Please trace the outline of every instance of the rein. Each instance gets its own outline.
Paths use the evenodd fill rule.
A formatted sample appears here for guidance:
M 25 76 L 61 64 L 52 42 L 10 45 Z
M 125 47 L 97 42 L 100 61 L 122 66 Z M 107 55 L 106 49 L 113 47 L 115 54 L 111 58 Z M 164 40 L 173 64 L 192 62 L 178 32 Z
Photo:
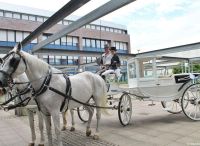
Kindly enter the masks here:
M 3 107 L 5 111 L 6 110 L 7 111 L 13 109 L 17 107 L 23 107 L 27 105 L 31 99 L 31 97 L 26 97 L 26 98 L 22 100 L 21 96 L 26 94 L 30 92 L 32 88 L 31 84 L 29 83 L 26 88 L 25 88 L 21 91 L 18 90 L 16 95 L 15 96 L 11 96 L 13 95 L 9 92 L 9 94 L 11 98 L 0 105 L 0 106 L 4 106 L 14 100 L 18 97 L 19 97 L 20 101 L 20 102 L 14 105 L 10 105 L 7 107 Z

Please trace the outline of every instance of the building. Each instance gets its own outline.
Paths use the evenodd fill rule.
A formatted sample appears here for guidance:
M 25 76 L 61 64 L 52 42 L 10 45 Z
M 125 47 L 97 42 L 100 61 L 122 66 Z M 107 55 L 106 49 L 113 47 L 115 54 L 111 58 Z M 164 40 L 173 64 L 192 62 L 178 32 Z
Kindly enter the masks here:
M 122 65 L 126 65 L 126 58 L 130 53 L 130 37 L 126 27 L 121 25 L 99 20 L 89 24 L 55 41 L 36 52 L 35 55 L 44 60 L 50 64 L 56 66 L 60 68 L 68 68 L 68 71 L 72 73 L 72 74 L 76 72 L 76 68 L 78 64 L 87 64 L 95 61 L 96 57 L 100 56 L 104 49 L 103 49 L 105 44 L 116 47 L 119 54 L 122 58 Z M 46 11 L 38 9 L 27 7 L 8 4 L 4 3 L 0 3 L 0 47 L 1 53 L 5 53 L 13 47 L 16 43 L 21 41 L 46 20 L 55 12 Z M 62 29 L 67 25 L 78 19 L 78 17 L 71 16 L 61 21 L 56 25 L 50 29 L 46 31 L 40 36 L 24 48 L 25 51 L 29 51 L 34 45 L 43 40 L 49 37 L 49 36 Z M 94 71 L 94 69 L 90 66 L 86 66 L 84 69 Z

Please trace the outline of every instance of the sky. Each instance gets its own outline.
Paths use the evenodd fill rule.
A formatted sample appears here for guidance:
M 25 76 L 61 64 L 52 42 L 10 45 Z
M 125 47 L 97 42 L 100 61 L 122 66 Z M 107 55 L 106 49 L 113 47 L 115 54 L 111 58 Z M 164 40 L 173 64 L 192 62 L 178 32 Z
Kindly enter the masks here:
M 200 26 L 199 28 L 200 20 L 200 0 L 136 0 L 136 1 L 101 18 L 103 20 L 110 21 L 119 24 L 125 25 L 128 30 L 128 34 L 130 35 L 131 43 L 131 52 L 134 53 L 143 52 L 160 49 L 181 45 L 183 45 L 191 43 L 200 42 Z M 66 4 L 69 0 L 0 0 L 0 2 L 4 2 L 14 4 L 32 7 L 52 11 L 56 11 Z M 72 14 L 79 16 L 83 16 L 94 9 L 105 3 L 110 0 L 92 0 Z

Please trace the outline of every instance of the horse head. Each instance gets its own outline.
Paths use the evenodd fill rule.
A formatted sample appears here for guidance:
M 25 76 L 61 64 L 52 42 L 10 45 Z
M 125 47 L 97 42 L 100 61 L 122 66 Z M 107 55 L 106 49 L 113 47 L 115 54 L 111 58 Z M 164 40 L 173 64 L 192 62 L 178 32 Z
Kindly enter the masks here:
M 21 47 L 21 43 L 18 43 L 14 48 L 13 50 L 12 50 L 2 58 L 0 60 L 1 65 L 0 72 L 0 87 L 8 87 L 9 83 L 12 82 L 13 78 L 25 72 L 26 70 L 26 64 L 25 60 L 21 51 L 22 45 Z

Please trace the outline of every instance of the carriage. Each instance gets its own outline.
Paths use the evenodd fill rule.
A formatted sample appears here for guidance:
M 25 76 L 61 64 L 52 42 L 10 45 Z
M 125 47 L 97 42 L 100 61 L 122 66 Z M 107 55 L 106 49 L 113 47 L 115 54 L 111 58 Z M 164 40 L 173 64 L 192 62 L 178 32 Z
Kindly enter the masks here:
M 160 101 L 164 109 L 170 113 L 176 114 L 183 111 L 186 116 L 191 119 L 196 121 L 200 120 L 200 85 L 198 81 L 200 73 L 189 73 L 173 74 L 169 73 L 172 69 L 168 68 L 174 65 L 178 66 L 180 62 L 185 62 L 185 58 L 180 58 L 160 56 L 156 57 L 136 57 L 127 61 L 127 67 L 128 87 L 122 88 L 119 83 L 116 79 L 115 74 L 110 74 L 106 77 L 106 81 L 108 86 L 108 105 L 114 109 L 118 109 L 118 115 L 120 123 L 124 126 L 128 125 L 130 121 L 132 113 L 132 100 L 137 99 L 137 100 L 152 101 Z M 87 110 L 86 112 L 83 107 L 80 109 L 78 109 L 78 115 L 81 120 L 86 122 L 88 117 L 87 116 Z

